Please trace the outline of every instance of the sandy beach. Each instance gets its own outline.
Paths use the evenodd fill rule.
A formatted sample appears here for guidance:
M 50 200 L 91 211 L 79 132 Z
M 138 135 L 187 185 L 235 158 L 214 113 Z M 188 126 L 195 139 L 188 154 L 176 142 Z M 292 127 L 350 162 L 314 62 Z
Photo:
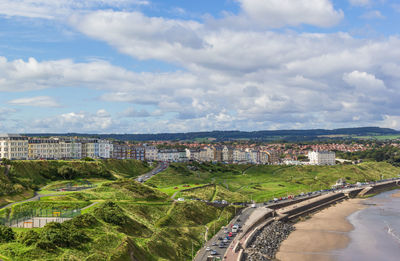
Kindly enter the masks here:
M 332 250 L 344 248 L 348 245 L 350 239 L 346 233 L 353 230 L 353 226 L 346 219 L 349 215 L 366 207 L 361 203 L 364 199 L 350 199 L 325 209 L 315 214 L 310 218 L 304 221 L 299 222 L 295 225 L 296 229 L 282 244 L 276 256 L 277 259 L 283 261 L 330 261 L 334 260 L 334 256 L 331 252 Z
M 392 193 L 392 197 L 394 197 L 399 198 L 400 196 L 400 191 L 397 192 L 393 194 Z

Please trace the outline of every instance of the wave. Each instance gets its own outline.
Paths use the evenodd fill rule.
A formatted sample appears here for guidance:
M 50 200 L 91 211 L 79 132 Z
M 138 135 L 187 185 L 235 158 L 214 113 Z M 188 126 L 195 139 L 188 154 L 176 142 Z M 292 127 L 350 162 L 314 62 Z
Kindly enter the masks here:
M 387 233 L 390 235 L 400 244 L 400 237 L 397 233 L 389 224 L 389 223 L 385 221 L 386 225 Z

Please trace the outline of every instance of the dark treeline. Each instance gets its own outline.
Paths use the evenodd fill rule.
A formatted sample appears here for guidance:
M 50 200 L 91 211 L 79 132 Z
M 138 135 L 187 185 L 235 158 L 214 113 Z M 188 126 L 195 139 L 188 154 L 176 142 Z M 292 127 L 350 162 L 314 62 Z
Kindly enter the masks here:
M 368 150 L 364 151 L 352 152 L 353 153 L 348 152 L 344 153 L 345 152 L 335 152 L 337 153 L 337 157 L 350 160 L 370 160 L 380 162 L 385 161 L 395 166 L 400 166 L 400 148 L 388 145 L 379 148 L 375 148 Z
M 76 133 L 58 134 L 25 134 L 28 136 L 40 136 L 44 137 L 53 136 L 77 136 L 82 137 L 105 138 L 127 141 L 158 141 L 163 140 L 176 141 L 204 139 L 211 138 L 216 139 L 216 141 L 227 141 L 243 139 L 258 141 L 287 141 L 291 142 L 310 141 L 323 141 L 346 139 L 346 137 L 326 137 L 330 135 L 366 136 L 387 135 L 398 135 L 400 132 L 389 128 L 369 127 L 362 127 L 358 128 L 346 128 L 330 130 L 319 129 L 309 130 L 271 130 L 247 132 L 245 131 L 222 131 L 200 132 L 178 133 L 141 134 L 80 134 Z

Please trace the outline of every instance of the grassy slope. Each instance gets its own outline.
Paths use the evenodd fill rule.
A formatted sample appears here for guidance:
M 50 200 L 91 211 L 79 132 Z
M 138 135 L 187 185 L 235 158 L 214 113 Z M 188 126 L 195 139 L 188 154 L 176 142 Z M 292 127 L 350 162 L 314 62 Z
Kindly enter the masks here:
M 13 161 L 9 177 L 4 174 L 5 167 L 0 166 L 0 206 L 5 205 L 10 202 L 19 201 L 25 198 L 32 197 L 35 190 L 55 180 L 62 180 L 62 176 L 58 175 L 58 170 L 63 166 L 67 166 L 75 169 L 78 174 L 76 178 L 83 178 L 87 179 L 94 178 L 110 179 L 112 175 L 107 176 L 107 171 L 120 177 L 135 177 L 147 172 L 152 169 L 144 162 L 133 160 L 111 160 L 81 161 Z
M 379 179 L 382 173 L 385 178 L 398 175 L 399 169 L 385 163 L 368 163 L 357 165 L 344 165 L 320 167 L 314 166 L 254 166 L 243 172 L 248 166 L 197 164 L 189 169 L 186 164 L 172 164 L 170 168 L 149 180 L 145 185 L 126 179 L 106 182 L 91 190 L 71 193 L 63 197 L 51 197 L 43 198 L 40 203 L 48 207 L 62 205 L 66 207 L 81 206 L 96 202 L 101 203 L 87 210 L 88 213 L 96 213 L 96 209 L 103 207 L 102 202 L 109 200 L 116 202 L 130 221 L 125 226 L 114 226 L 99 220 L 101 225 L 85 230 L 92 240 L 79 249 L 71 248 L 59 249 L 53 253 L 16 243 L 0 244 L 0 253 L 12 260 L 128 260 L 131 253 L 139 260 L 190 260 L 192 241 L 196 251 L 204 238 L 205 226 L 209 228 L 208 238 L 212 236 L 214 225 L 217 230 L 229 220 L 235 211 L 232 207 L 222 209 L 207 205 L 202 202 L 186 202 L 173 203 L 163 191 L 173 192 L 176 185 L 181 190 L 183 184 L 203 184 L 216 183 L 216 190 L 212 187 L 195 190 L 189 193 L 188 197 L 197 196 L 212 197 L 217 200 L 240 201 L 252 199 L 260 201 L 279 195 L 307 190 L 328 187 L 338 179 L 342 177 L 351 182 Z M 107 168 L 115 167 L 117 176 L 136 175 L 117 162 L 107 162 Z M 35 202 L 16 206 L 15 208 L 37 207 Z M 24 229 L 15 229 L 18 233 Z
M 387 163 L 368 162 L 357 165 L 315 166 L 254 166 L 250 168 L 242 175 L 241 169 L 234 169 L 240 166 L 221 165 L 212 170 L 213 165 L 211 163 L 206 170 L 200 169 L 192 171 L 185 167 L 185 164 L 175 164 L 176 168 L 170 168 L 166 171 L 149 180 L 147 184 L 160 188 L 175 186 L 188 183 L 204 183 L 214 182 L 218 185 L 218 192 L 215 199 L 224 199 L 228 201 L 240 201 L 252 199 L 258 201 L 264 201 L 278 196 L 328 188 L 332 185 L 340 178 L 344 178 L 349 182 L 353 183 L 359 181 L 380 179 L 382 173 L 387 178 L 399 175 L 399 169 Z
M 100 201 L 111 198 L 121 207 L 122 211 L 130 220 L 126 225 L 120 226 L 111 225 L 99 220 L 100 225 L 84 231 L 93 239 L 90 243 L 85 244 L 79 249 L 71 248 L 59 249 L 53 253 L 41 250 L 33 246 L 29 247 L 16 243 L 0 244 L 0 253 L 13 260 L 127 260 L 132 251 L 138 260 L 190 260 L 192 240 L 196 251 L 200 246 L 206 225 L 216 223 L 217 227 L 232 217 L 234 211 L 232 207 L 225 209 L 209 206 L 201 202 L 186 202 L 181 204 L 173 203 L 169 200 L 167 195 L 132 180 L 119 180 L 114 182 L 104 184 L 98 188 L 83 192 L 71 193 L 64 197 L 53 197 L 45 198 L 39 203 L 47 206 L 64 204 L 69 201 L 71 205 L 86 203 L 89 195 L 91 200 Z M 87 212 L 95 214 L 97 208 L 103 208 L 101 203 L 92 208 Z M 33 208 L 38 202 L 22 204 Z M 118 194 L 121 189 L 125 195 Z M 24 229 L 16 229 L 20 232 Z

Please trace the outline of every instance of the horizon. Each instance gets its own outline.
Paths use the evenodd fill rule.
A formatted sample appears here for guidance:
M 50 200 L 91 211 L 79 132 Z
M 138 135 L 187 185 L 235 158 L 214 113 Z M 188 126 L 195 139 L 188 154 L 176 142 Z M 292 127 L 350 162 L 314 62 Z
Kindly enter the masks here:
M 400 68 L 399 37 L 396 25 L 400 22 L 400 5 L 394 0 L 300 0 L 296 1 L 258 0 L 189 1 L 133 0 L 91 1 L 83 3 L 76 0 L 47 1 L 5 0 L 0 3 L 0 77 L 0 132 L 21 133 L 179 133 L 236 130 L 244 131 L 334 129 L 361 126 L 376 126 L 400 130 L 399 97 Z

